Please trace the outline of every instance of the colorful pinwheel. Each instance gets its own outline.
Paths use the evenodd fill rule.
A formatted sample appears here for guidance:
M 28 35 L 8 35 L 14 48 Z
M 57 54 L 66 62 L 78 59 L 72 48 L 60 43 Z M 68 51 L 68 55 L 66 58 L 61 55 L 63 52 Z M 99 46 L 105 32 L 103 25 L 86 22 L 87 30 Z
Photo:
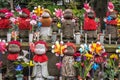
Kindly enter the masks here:
M 3 41 L 0 41 L 0 52 L 3 53 L 6 51 L 6 44 L 5 40 L 1 40 Z
M 84 53 L 88 52 L 89 48 L 87 44 L 81 44 L 80 47 L 79 51 L 81 52 L 79 53 Z
M 100 42 L 95 42 L 97 43 L 93 43 L 89 45 L 90 52 L 94 53 L 99 55 L 103 53 L 101 52 L 104 52 L 104 48 L 101 44 Z
M 33 14 L 34 12 L 37 16 L 41 16 L 43 12 L 44 8 L 40 6 L 36 7 L 34 7 Z
M 52 47 L 52 53 L 55 53 L 56 56 L 63 56 L 64 55 L 64 51 L 67 46 L 63 44 L 63 42 L 58 43 L 60 42 L 58 41 L 56 41 L 54 45 Z
M 62 9 L 55 9 L 55 12 L 54 13 L 56 17 L 60 19 L 63 15 L 63 13 Z

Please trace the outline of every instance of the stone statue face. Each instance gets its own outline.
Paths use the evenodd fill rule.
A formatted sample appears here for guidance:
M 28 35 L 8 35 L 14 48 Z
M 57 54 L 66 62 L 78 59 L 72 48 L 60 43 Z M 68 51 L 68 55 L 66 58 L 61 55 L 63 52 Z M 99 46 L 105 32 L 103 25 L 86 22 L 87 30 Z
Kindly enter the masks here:
M 70 56 L 72 56 L 74 54 L 74 50 L 73 47 L 69 46 L 68 46 L 64 54 Z
M 94 17 L 94 13 L 95 12 L 91 11 L 87 13 L 89 18 L 94 18 L 95 16 Z
M 8 51 L 14 53 L 20 52 L 20 47 L 18 45 L 14 44 L 10 44 L 8 47 Z
M 46 52 L 46 48 L 44 44 L 37 44 L 35 47 L 35 54 L 44 54 Z

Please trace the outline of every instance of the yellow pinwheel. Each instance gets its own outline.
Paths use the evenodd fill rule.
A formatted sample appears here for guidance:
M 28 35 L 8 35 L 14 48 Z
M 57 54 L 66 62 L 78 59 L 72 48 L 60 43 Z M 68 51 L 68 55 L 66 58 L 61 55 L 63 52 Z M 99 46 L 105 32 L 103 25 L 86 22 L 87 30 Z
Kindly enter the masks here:
M 41 16 L 43 12 L 44 8 L 40 6 L 36 7 L 35 7 L 33 11 L 37 16 Z
M 67 46 L 63 44 L 63 42 L 58 43 L 60 42 L 58 41 L 56 41 L 54 45 L 52 47 L 52 53 L 55 53 L 56 56 L 63 56 L 64 55 L 64 51 L 66 47 Z
M 100 55 L 103 50 L 104 50 L 102 46 L 99 42 L 95 43 L 90 44 L 89 49 L 90 47 L 90 51 L 93 53 L 97 53 L 96 54 Z

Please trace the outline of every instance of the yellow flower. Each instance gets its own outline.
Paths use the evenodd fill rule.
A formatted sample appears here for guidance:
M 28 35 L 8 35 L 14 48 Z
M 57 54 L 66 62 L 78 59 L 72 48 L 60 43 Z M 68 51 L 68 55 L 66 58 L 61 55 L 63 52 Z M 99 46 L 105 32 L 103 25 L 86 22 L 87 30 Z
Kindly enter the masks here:
M 113 54 L 109 57 L 112 59 L 118 59 L 118 55 L 117 54 Z
M 58 29 L 59 28 L 61 28 L 61 25 L 59 21 L 57 24 Z
M 84 55 L 88 58 L 86 59 L 90 59 L 94 57 L 92 56 L 94 55 L 87 53 Z
M 43 7 L 39 6 L 38 7 L 34 7 L 36 8 L 32 11 L 38 16 L 41 16 L 43 12 L 44 8 L 43 10 Z
M 30 66 L 34 66 L 33 61 L 31 59 L 29 63 L 26 63 Z
M 51 47 L 53 48 L 52 52 L 56 54 L 56 56 L 60 56 L 58 55 L 63 56 L 64 52 L 63 53 L 64 49 L 65 51 L 66 45 L 65 45 L 61 42 L 60 44 L 57 40 L 54 45 Z
M 103 49 L 101 44 L 97 42 L 98 43 L 92 43 L 90 46 L 90 51 L 97 54 L 100 54 Z

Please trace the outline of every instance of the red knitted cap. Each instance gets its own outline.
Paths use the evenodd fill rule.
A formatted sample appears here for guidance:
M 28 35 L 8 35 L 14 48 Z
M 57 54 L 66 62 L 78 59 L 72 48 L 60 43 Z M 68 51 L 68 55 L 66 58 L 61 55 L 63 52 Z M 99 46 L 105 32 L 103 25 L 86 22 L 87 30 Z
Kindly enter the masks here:
M 23 7 L 22 12 L 28 14 L 26 15 L 30 16 L 30 12 L 29 9 L 25 8 L 24 9 Z
M 2 8 L 4 9 L 0 9 L 0 13 L 4 13 L 4 14 L 10 11 L 6 8 Z
M 40 40 L 34 43 L 36 47 L 37 44 L 41 44 L 45 45 L 46 49 L 48 48 L 47 43 L 45 42 L 46 41 Z
M 8 43 L 8 45 L 13 44 L 15 44 L 19 46 L 20 48 L 21 46 L 21 45 L 19 41 L 12 41 Z
M 67 41 L 66 45 L 72 47 L 75 51 L 76 53 L 76 47 L 74 43 L 68 42 Z

